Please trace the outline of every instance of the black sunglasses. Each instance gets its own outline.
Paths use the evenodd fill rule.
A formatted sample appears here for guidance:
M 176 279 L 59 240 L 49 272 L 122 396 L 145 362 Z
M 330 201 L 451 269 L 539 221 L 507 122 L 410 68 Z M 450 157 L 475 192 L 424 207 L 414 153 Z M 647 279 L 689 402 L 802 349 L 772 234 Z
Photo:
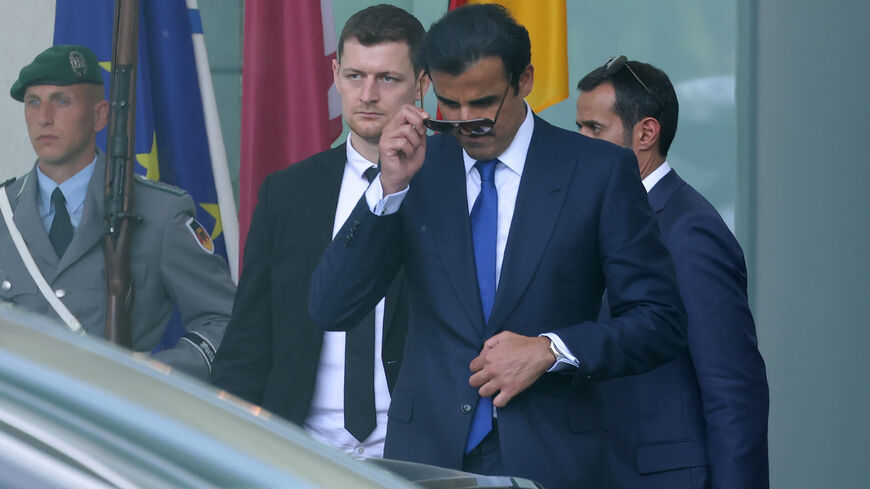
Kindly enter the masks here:
M 611 57 L 603 66 L 607 75 L 609 76 L 615 74 L 624 67 L 628 69 L 635 79 L 655 101 L 660 109 L 664 106 L 661 102 L 634 71 L 628 63 L 626 56 L 622 55 L 619 56 Z
M 492 119 L 486 118 L 482 118 L 458 121 L 428 119 L 424 119 L 423 123 L 428 128 L 437 132 L 448 133 L 458 129 L 463 134 L 473 136 L 478 136 L 487 134 L 491 132 L 498 118 L 503 105 L 506 98 L 507 92 L 511 85 L 508 83 L 494 118 Z

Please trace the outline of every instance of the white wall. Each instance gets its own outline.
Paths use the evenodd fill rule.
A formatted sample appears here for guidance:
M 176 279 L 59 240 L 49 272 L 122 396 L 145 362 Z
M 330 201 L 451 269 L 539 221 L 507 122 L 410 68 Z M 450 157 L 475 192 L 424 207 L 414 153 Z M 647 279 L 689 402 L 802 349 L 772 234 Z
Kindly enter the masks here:
M 29 141 L 24 122 L 22 104 L 9 97 L 9 89 L 18 76 L 20 69 L 31 61 L 40 52 L 51 45 L 53 40 L 54 14 L 55 0 L 0 0 L 0 70 L 0 146 L 2 150 L 0 157 L 0 182 L 14 176 L 18 176 L 28 171 L 35 160 L 35 155 Z
M 867 357 L 870 352 L 870 175 L 866 146 L 870 100 L 868 95 L 870 31 L 870 2 L 863 0 L 814 1 L 754 0 L 757 29 L 755 83 L 746 88 L 755 91 L 755 154 L 752 158 L 756 208 L 755 213 L 754 300 L 759 343 L 767 364 L 771 396 L 770 435 L 771 488 L 804 489 L 831 488 L 854 489 L 870 487 L 870 383 Z

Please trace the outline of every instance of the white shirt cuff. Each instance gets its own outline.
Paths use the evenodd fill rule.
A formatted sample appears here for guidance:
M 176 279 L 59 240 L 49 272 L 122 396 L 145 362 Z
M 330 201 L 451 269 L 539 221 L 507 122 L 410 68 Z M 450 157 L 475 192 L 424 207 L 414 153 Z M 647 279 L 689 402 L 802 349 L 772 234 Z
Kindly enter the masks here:
M 376 178 L 366 191 L 365 198 L 371 212 L 379 216 L 395 214 L 398 211 L 401 204 L 410 187 L 409 186 L 402 190 L 393 194 L 383 196 L 383 189 L 381 183 L 380 178 Z
M 550 339 L 557 350 L 565 356 L 564 358 L 557 360 L 551 368 L 546 372 L 553 372 L 579 368 L 579 361 L 572 354 L 565 344 L 557 334 L 553 333 L 544 333 L 539 335 Z

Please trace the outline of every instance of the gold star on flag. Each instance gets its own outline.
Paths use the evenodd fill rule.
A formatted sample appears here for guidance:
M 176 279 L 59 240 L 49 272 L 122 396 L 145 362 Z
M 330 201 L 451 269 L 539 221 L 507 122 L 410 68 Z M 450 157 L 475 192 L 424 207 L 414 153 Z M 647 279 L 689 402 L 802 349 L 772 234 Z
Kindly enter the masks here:
M 211 234 L 211 239 L 214 240 L 222 233 L 222 225 L 219 206 L 218 204 L 211 204 L 201 203 L 200 206 L 209 214 L 215 219 L 215 225 L 213 230 Z
M 149 153 L 136 154 L 136 159 L 139 164 L 147 170 L 145 178 L 156 181 L 160 179 L 160 174 L 158 160 L 158 155 L 156 138 L 156 134 L 155 132 L 152 142 L 151 148 Z
M 98 62 L 99 66 L 105 70 L 107 72 L 111 73 L 111 61 L 106 61 L 104 62 Z

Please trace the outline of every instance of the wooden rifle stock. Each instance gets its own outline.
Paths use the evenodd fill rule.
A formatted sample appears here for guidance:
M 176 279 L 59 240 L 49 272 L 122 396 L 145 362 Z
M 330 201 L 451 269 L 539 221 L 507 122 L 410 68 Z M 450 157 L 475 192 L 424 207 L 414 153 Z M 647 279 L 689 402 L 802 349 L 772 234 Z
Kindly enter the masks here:
M 105 328 L 106 340 L 130 348 L 132 344 L 131 319 L 132 293 L 132 279 L 130 269 L 130 253 L 132 234 L 131 225 L 142 219 L 130 213 L 132 187 L 134 172 L 136 71 L 138 40 L 138 22 L 139 0 L 116 0 L 113 32 L 112 67 L 110 87 L 110 106 L 108 126 L 105 202 L 105 258 L 107 289 L 107 312 Z

